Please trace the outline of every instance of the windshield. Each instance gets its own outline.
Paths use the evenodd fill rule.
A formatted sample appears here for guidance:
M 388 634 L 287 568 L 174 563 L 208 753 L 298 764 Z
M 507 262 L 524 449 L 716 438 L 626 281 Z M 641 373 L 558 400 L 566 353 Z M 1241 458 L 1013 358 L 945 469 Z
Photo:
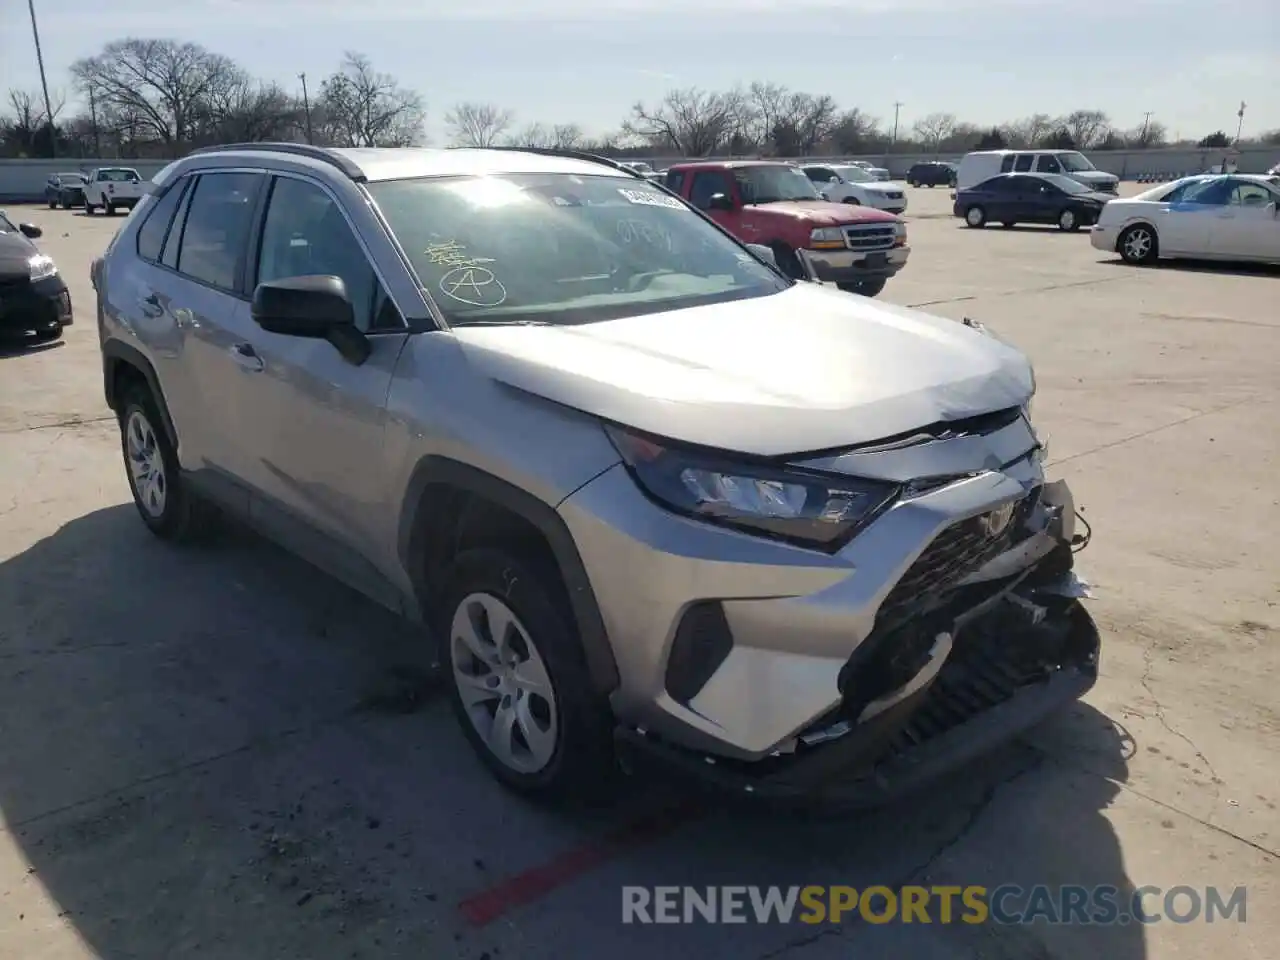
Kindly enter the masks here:
M 1090 188 L 1069 177 L 1058 174 L 1046 174 L 1041 176 L 1042 179 L 1055 185 L 1068 194 L 1077 194 L 1090 192 Z
M 541 174 L 453 178 L 426 178 L 373 183 L 368 188 L 409 259 L 420 282 L 452 324 L 538 322 L 564 324 L 600 321 L 767 295 L 785 289 L 789 283 L 675 197 L 645 182 L 628 177 Z
M 786 165 L 735 167 L 732 172 L 738 185 L 744 204 L 763 204 L 784 201 L 811 200 L 822 200 L 821 196 L 802 168 Z
M 0 213 L 0 233 L 5 233 L 18 232 L 16 226 L 2 213 Z
M 839 166 L 834 168 L 841 177 L 851 182 L 867 182 L 874 181 L 874 177 L 864 168 L 857 166 Z
M 1058 159 L 1065 171 L 1072 172 L 1092 171 L 1097 169 L 1083 154 L 1077 152 L 1070 152 L 1058 155 Z
M 652 172 L 652 168 L 648 163 L 641 161 L 629 161 L 621 164 L 640 173 L 647 173 Z
M 102 181 L 119 182 L 135 181 L 140 179 L 138 174 L 135 170 L 122 168 L 118 169 L 108 169 L 99 171 L 98 179 Z

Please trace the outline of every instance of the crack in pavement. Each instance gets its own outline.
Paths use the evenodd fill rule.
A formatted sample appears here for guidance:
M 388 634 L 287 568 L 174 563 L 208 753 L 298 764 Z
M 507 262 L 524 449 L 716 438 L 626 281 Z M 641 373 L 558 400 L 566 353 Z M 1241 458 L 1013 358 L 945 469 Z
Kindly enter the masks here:
M 1036 287 L 1015 289 L 960 296 L 907 304 L 908 308 L 915 309 L 932 306 L 971 301 L 979 299 L 994 298 L 1032 294 L 1056 290 L 1099 285 L 1124 281 L 1132 277 L 1120 276 L 1052 284 Z
M 1189 746 L 1195 755 L 1205 766 L 1211 778 L 1214 789 L 1214 795 L 1208 816 L 1203 821 L 1206 826 L 1213 826 L 1212 817 L 1221 798 L 1221 790 L 1223 782 L 1206 756 L 1190 737 L 1172 725 L 1166 716 L 1163 705 L 1152 689 L 1150 684 L 1154 663 L 1153 657 L 1155 640 L 1145 646 L 1143 651 L 1144 669 L 1139 681 L 1154 705 L 1156 719 L 1166 731 Z
M 1177 427 L 1206 416 L 1227 411 L 1259 399 L 1258 394 L 1245 397 L 1219 406 L 1198 411 L 1180 419 L 1133 434 L 1056 460 L 1047 461 L 1046 466 L 1056 466 L 1141 439 L 1163 431 Z
M 113 414 L 96 417 L 81 417 L 41 424 L 31 424 L 15 427 L 7 427 L 0 430 L 0 435 L 21 433 L 39 430 L 45 430 L 83 426 L 106 422 L 113 422 L 117 419 Z
M 1029 744 L 1015 742 L 1033 751 L 1033 758 L 1019 768 L 989 784 L 977 801 L 970 807 L 963 822 L 919 863 L 908 870 L 898 879 L 885 886 L 900 896 L 903 889 L 917 879 L 927 879 L 929 870 L 944 856 L 967 838 L 973 831 L 1001 789 L 1010 785 L 1022 777 L 1039 769 L 1048 758 L 1048 754 Z M 845 926 L 829 926 L 815 933 L 794 940 L 759 956 L 756 960 L 774 960 L 797 948 L 806 946 L 829 937 L 839 937 L 860 925 L 860 918 L 856 917 Z

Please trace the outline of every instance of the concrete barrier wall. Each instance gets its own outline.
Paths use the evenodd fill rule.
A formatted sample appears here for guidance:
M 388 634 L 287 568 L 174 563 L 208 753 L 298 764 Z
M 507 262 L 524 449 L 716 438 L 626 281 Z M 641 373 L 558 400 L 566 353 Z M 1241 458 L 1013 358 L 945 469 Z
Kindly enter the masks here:
M 1168 177 L 1202 172 L 1227 158 L 1235 162 L 1242 173 L 1261 173 L 1280 161 L 1280 147 L 1255 147 L 1235 151 L 1219 149 L 1174 149 L 1123 151 L 1094 151 L 1086 153 L 1098 168 L 1129 180 L 1152 175 Z M 145 178 L 150 178 L 169 161 L 139 160 L 98 160 L 94 159 L 58 160 L 0 159 L 0 202 L 33 202 L 42 198 L 45 181 L 51 172 L 86 170 L 102 165 L 124 165 L 134 167 Z M 901 178 L 914 162 L 936 159 L 958 160 L 961 155 L 892 154 L 848 158 L 866 160 L 890 170 L 893 176 Z M 660 169 L 683 158 L 656 157 L 647 159 L 654 167 Z M 811 158 L 816 162 L 832 162 L 832 157 Z
M 43 199 L 43 191 L 48 177 L 51 173 L 87 171 L 99 166 L 126 166 L 137 170 L 143 179 L 149 179 L 171 161 L 101 159 L 0 159 L 0 203 L 31 202 Z

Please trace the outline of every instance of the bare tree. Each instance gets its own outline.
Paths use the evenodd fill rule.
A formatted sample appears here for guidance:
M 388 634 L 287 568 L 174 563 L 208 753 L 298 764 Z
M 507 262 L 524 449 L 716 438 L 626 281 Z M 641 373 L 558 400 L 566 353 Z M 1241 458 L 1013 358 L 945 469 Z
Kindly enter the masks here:
M 43 97 L 35 93 L 15 88 L 9 90 L 6 99 L 8 108 L 0 108 L 0 144 L 6 153 L 22 156 L 42 156 L 51 152 L 54 137 L 59 133 L 57 120 L 65 105 L 65 98 L 55 92 L 50 94 L 51 117 L 46 111 Z
M 927 115 L 914 123 L 913 130 L 924 146 L 932 152 L 937 153 L 941 144 L 957 127 L 957 117 L 952 113 L 936 112 Z
M 1130 148 L 1145 149 L 1163 146 L 1168 142 L 1168 134 L 1167 127 L 1158 121 L 1148 121 L 1123 134 L 1124 145 Z M 1105 136 L 1092 146 L 1098 146 L 1107 141 Z
M 830 141 L 837 153 L 854 154 L 870 151 L 882 146 L 883 136 L 879 130 L 877 121 L 857 108 L 852 108 L 845 111 L 837 117 L 830 132 Z
M 136 134 L 163 143 L 171 154 L 189 142 L 193 130 L 207 113 L 207 100 L 219 90 L 243 81 L 243 74 L 231 59 L 207 50 L 198 44 L 173 40 L 128 38 L 108 43 L 99 55 L 75 61 L 71 72 L 83 90 L 93 92 L 99 108 L 108 114 L 127 117 Z
M 745 95 L 740 120 L 743 139 L 760 149 L 768 151 L 773 145 L 773 133 L 784 113 L 790 93 L 787 87 L 775 83 L 753 82 Z
M 1001 128 L 1011 147 L 1030 148 L 1037 146 L 1043 138 L 1052 133 L 1061 124 L 1048 114 L 1039 113 L 1006 124 Z
M 1100 110 L 1075 110 L 1061 121 L 1061 126 L 1065 128 L 1078 149 L 1086 149 L 1095 145 L 1106 135 L 1110 128 L 1110 123 L 1107 114 Z
M 834 98 L 829 95 L 815 95 L 797 92 L 787 96 L 770 132 L 773 148 L 778 156 L 791 157 L 808 155 L 814 153 L 819 143 L 825 140 L 835 126 L 838 113 Z
M 670 91 L 658 106 L 651 109 L 638 102 L 632 108 L 633 117 L 624 124 L 624 132 L 644 138 L 658 149 L 672 149 L 686 156 L 707 156 L 725 142 L 735 127 L 743 106 L 741 96 L 735 93 L 706 92 L 695 88 Z
M 408 146 L 421 141 L 425 112 L 421 98 L 416 92 L 402 88 L 394 77 L 374 71 L 368 56 L 348 51 L 339 70 L 323 81 L 316 111 L 320 135 L 334 145 L 356 147 L 391 146 Z
M 455 146 L 484 148 L 494 146 L 515 121 L 513 112 L 488 103 L 463 102 L 457 104 L 446 114 L 445 122 Z

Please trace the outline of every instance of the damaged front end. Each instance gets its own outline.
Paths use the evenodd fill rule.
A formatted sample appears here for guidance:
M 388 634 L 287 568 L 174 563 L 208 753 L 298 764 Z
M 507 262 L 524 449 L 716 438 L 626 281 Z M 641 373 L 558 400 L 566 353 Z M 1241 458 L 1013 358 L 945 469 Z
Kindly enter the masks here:
M 910 792 L 1012 738 L 1083 695 L 1097 679 L 1100 640 L 1096 626 L 1079 601 L 1088 589 L 1074 572 L 1075 553 L 1088 543 L 1088 532 L 1077 533 L 1078 516 L 1065 482 L 1037 485 L 1014 507 L 994 510 L 948 527 L 919 555 L 880 603 L 873 630 L 854 650 L 839 675 L 840 704 L 762 760 L 746 761 L 698 754 L 635 729 L 617 731 L 630 765 L 650 759 L 694 775 L 698 780 L 757 798 L 812 801 L 843 808 L 873 807 Z

